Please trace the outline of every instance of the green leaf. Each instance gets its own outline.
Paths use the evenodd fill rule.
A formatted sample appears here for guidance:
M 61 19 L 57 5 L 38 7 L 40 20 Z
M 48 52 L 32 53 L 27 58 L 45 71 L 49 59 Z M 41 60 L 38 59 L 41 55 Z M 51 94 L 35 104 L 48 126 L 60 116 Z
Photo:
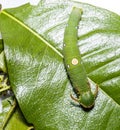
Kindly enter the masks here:
M 11 97 L 4 99 L 4 94 L 0 99 L 1 100 L 0 109 L 1 109 L 0 112 L 0 130 L 4 130 L 2 129 L 7 130 L 29 130 L 27 129 L 31 130 L 29 129 L 33 127 L 32 126 L 30 127 L 26 122 L 20 110 L 17 106 L 14 106 L 13 101 L 13 97 Z
M 3 50 L 3 41 L 0 37 L 0 54 Z
M 0 27 L 4 41 L 5 52 L 9 76 L 11 85 L 17 99 L 20 107 L 27 121 L 35 126 L 35 130 L 59 130 L 63 129 L 72 130 L 88 129 L 91 130 L 95 129 L 104 130 L 118 130 L 120 127 L 120 86 L 119 88 L 120 80 L 120 16 L 106 10 L 86 4 L 60 0 L 59 3 L 57 0 L 49 1 L 41 0 L 38 6 L 32 6 L 27 4 L 17 8 L 5 10 L 1 12 L 0 19 L 1 23 Z M 99 85 L 99 91 L 94 108 L 89 111 L 83 109 L 70 98 L 70 93 L 73 93 L 72 87 L 67 76 L 64 66 L 62 52 L 64 30 L 70 13 L 73 6 L 81 7 L 83 11 L 82 19 L 79 26 L 79 38 L 78 42 L 86 70 L 90 79 Z
M 3 44 L 3 40 L 1 38 L 0 41 L 0 93 L 4 91 L 9 89 L 10 87 L 8 84 L 8 77 L 6 73 L 7 73 L 7 71 L 5 59 L 5 55 L 3 50 L 4 50 Z
M 8 83 L 8 79 L 7 70 L 5 58 L 3 41 L 1 37 L 0 42 L 0 93 L 9 89 L 10 89 L 10 87 Z
M 1 96 L 3 95 L 0 95 L 0 128 L 2 127 L 4 120 L 5 122 L 5 117 L 6 117 L 9 111 L 11 106 L 9 102 L 8 103 L 8 99 L 4 100 L 1 100 L 2 99 Z
M 4 50 L 3 43 L 3 41 L 0 37 L 0 71 L 6 72 L 7 70 L 6 69 L 5 58 L 3 50 Z
M 0 54 L 0 71 L 4 72 L 5 74 L 7 71 L 5 59 L 5 55 L 3 50 Z
M 15 111 L 9 121 L 6 127 L 5 126 L 5 130 L 31 130 L 32 127 L 29 127 L 24 118 L 19 108 L 17 107 L 15 110 Z

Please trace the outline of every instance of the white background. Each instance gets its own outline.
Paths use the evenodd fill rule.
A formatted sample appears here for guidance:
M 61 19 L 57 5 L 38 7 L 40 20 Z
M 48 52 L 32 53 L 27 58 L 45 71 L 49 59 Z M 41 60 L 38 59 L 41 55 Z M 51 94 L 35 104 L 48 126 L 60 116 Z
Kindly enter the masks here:
M 118 0 L 75 0 L 73 1 L 78 1 L 87 3 L 97 6 L 107 9 L 116 13 L 120 15 L 120 1 Z M 26 3 L 26 2 L 30 2 L 30 3 L 35 5 L 40 1 L 38 0 L 0 0 L 0 4 L 2 4 L 2 8 L 4 9 L 5 8 L 15 7 Z

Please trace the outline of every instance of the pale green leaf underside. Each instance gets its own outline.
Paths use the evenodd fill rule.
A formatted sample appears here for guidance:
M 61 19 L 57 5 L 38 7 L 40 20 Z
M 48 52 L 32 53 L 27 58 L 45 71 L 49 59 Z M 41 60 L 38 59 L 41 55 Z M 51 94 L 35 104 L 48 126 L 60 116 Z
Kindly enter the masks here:
M 7 130 L 30 130 L 30 128 L 33 128 L 29 126 L 28 125 L 25 120 L 21 112 L 17 106 L 15 110 L 13 109 L 12 111 L 13 104 L 12 106 L 13 102 L 13 98 L 12 97 L 8 97 L 10 98 L 7 98 L 1 101 L 1 104 L 0 109 L 1 107 L 0 116 L 0 130 L 4 130 L 2 129 Z M 1 95 L 2 97 L 0 97 L 1 99 L 4 97 Z M 3 127 L 4 125 L 4 129 Z
M 0 129 L 1 129 L 3 124 L 5 121 L 5 119 L 9 111 L 11 106 L 9 102 L 7 101 L 9 100 L 7 100 L 2 101 L 1 99 L 0 104 Z M 0 99 L 2 96 L 3 95 L 0 95 Z
M 14 112 L 13 114 L 9 120 L 9 121 L 6 126 L 5 129 L 6 130 L 30 130 L 34 127 L 31 126 L 28 126 L 28 125 L 23 117 L 23 114 L 22 116 L 21 112 L 18 107 L 17 107 Z
M 50 130 L 62 129 L 77 130 L 81 129 L 85 130 L 99 129 L 117 130 L 120 126 L 120 93 L 119 95 L 120 88 L 120 40 L 120 16 L 105 10 L 89 5 L 82 3 L 68 2 L 60 0 L 61 2 L 54 1 L 54 4 L 46 1 L 41 1 L 38 6 L 32 6 L 27 4 L 18 8 L 2 11 L 0 18 L 1 23 L 0 27 L 4 41 L 6 58 L 7 60 L 8 71 L 12 88 L 19 103 L 21 109 L 28 122 L 33 124 L 36 130 L 43 130 L 52 129 Z M 78 42 L 82 56 L 89 78 L 100 86 L 99 93 L 95 103 L 95 107 L 91 111 L 87 112 L 77 105 L 69 96 L 72 91 L 72 88 L 69 81 L 64 67 L 62 54 L 63 38 L 64 31 L 72 6 L 78 6 L 82 8 L 84 12 L 79 27 L 79 38 Z
M 5 59 L 3 50 L 4 49 L 3 46 L 3 41 L 0 37 L 0 71 L 6 72 L 6 70 Z

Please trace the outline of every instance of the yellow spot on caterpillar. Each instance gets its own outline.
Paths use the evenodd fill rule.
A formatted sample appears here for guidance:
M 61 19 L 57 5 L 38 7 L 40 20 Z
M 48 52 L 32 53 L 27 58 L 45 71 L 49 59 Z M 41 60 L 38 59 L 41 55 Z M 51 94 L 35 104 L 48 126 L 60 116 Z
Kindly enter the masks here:
M 78 63 L 78 59 L 74 58 L 72 60 L 72 64 L 75 65 L 79 64 Z

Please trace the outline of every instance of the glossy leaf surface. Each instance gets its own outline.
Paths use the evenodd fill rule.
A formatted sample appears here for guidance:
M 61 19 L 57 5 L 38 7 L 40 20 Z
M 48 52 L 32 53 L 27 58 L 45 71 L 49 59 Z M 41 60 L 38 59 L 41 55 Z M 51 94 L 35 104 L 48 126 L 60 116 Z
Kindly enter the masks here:
M 120 16 L 106 10 L 82 3 L 77 3 L 69 1 L 56 1 L 58 0 L 49 1 L 41 0 L 38 6 L 32 6 L 27 4 L 18 8 L 5 10 L 1 12 L 0 19 L 1 23 L 0 27 L 4 41 L 5 52 L 7 63 L 9 76 L 12 88 L 19 103 L 19 105 L 27 121 L 33 124 L 36 130 L 57 130 L 66 129 L 70 130 L 89 129 L 89 130 L 98 129 L 118 130 L 120 127 L 120 56 Z M 76 103 L 69 96 L 72 91 L 72 87 L 67 76 L 64 66 L 62 52 L 64 30 L 70 13 L 73 6 L 81 7 L 84 11 L 79 27 L 79 38 L 78 43 L 82 56 L 83 61 L 89 77 L 93 82 L 99 85 L 99 92 L 93 109 L 89 111 L 84 110 Z

